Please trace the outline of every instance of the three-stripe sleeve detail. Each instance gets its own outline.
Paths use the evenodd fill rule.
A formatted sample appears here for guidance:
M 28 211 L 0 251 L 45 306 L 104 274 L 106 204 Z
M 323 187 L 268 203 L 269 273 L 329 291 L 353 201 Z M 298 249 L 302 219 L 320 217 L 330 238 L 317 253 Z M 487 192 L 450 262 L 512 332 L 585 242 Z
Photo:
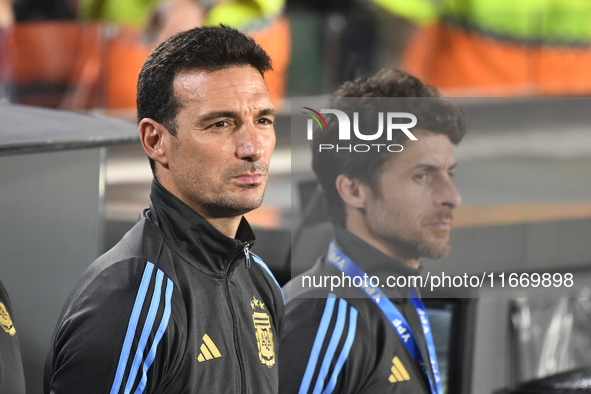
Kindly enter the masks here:
M 110 394 L 115 394 L 119 391 L 127 363 L 137 325 L 148 288 L 154 266 L 152 263 L 147 263 L 143 275 L 139 290 L 138 291 L 127 330 L 114 381 L 111 389 Z
M 345 342 L 334 369 L 330 379 L 325 390 L 324 390 L 323 394 L 331 394 L 333 391 L 336 385 L 338 377 L 343 365 L 347 358 L 355 337 L 357 317 L 357 310 L 353 307 L 351 307 L 350 315 L 349 320 L 349 327 L 347 336 Z
M 147 381 L 147 372 L 151 365 L 155 357 L 157 347 L 165 331 L 169 321 L 171 313 L 171 303 L 173 288 L 174 286 L 172 281 L 167 278 L 167 283 L 165 297 L 165 310 L 159 327 L 149 352 L 144 362 L 141 380 L 134 394 L 140 394 L 144 391 Z
M 355 337 L 357 318 L 357 310 L 351 306 L 343 299 L 338 299 L 338 307 L 335 309 L 337 298 L 332 292 L 327 298 L 324 310 L 312 348 L 308 362 L 302 381 L 299 392 L 301 394 L 313 393 L 314 394 L 331 393 L 335 388 L 340 371 L 348 356 Z
M 306 394 L 308 390 L 313 377 L 318 359 L 329 324 L 333 313 L 336 296 L 332 293 L 328 296 L 325 307 L 317 333 L 312 349 L 311 354 L 302 381 L 299 392 L 299 394 Z
M 347 311 L 347 302 L 343 299 L 339 299 L 339 305 L 337 319 L 332 336 L 325 354 L 314 389 L 314 394 L 321 394 L 324 384 L 326 376 L 342 334 L 345 323 Z
M 170 320 L 172 295 L 174 286 L 171 280 L 165 277 L 163 270 L 155 269 L 154 264 L 148 262 L 145 268 L 128 325 L 115 376 L 110 393 L 114 394 L 122 392 L 126 394 L 133 393 L 139 394 L 143 392 L 147 384 L 147 373 L 154 360 L 158 344 L 162 338 Z

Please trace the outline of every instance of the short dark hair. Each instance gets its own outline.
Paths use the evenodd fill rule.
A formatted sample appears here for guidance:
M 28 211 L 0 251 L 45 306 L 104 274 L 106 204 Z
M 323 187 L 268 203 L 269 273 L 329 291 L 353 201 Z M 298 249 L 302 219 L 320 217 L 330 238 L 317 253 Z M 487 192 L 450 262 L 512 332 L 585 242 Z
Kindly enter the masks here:
M 370 77 L 365 77 L 345 83 L 335 92 L 329 103 L 328 108 L 342 110 L 353 120 L 353 112 L 357 112 L 365 125 L 375 123 L 378 112 L 409 112 L 417 116 L 417 128 L 447 135 L 453 144 L 459 144 L 466 131 L 466 122 L 462 111 L 440 98 L 439 92 L 434 87 L 423 84 L 420 80 L 405 72 L 395 69 L 385 69 Z M 346 217 L 345 206 L 336 188 L 335 182 L 338 175 L 343 174 L 366 183 L 377 197 L 380 193 L 378 180 L 383 166 L 394 155 L 384 148 L 377 152 L 359 153 L 333 149 L 319 152 L 320 144 L 339 145 L 337 116 L 326 116 L 327 130 L 316 128 L 312 145 L 313 153 L 312 167 L 324 192 L 327 212 L 334 225 L 346 227 Z M 391 141 L 371 141 L 403 145 L 407 138 L 402 132 L 393 135 Z M 352 133 L 350 142 L 352 146 L 357 143 L 367 144 L 367 141 L 360 140 Z M 381 100 L 372 98 L 405 98 L 398 100 Z
M 272 70 L 271 60 L 267 53 L 251 38 L 231 27 L 220 25 L 221 26 L 200 27 L 182 32 L 170 38 L 156 47 L 145 62 L 140 72 L 137 85 L 137 117 L 138 123 L 145 118 L 150 118 L 166 127 L 172 135 L 176 137 L 176 114 L 183 104 L 174 94 L 174 80 L 177 75 L 188 70 L 218 71 L 233 66 L 251 66 L 258 70 L 263 77 L 266 71 Z M 153 173 L 155 173 L 154 161 L 150 159 L 150 163 Z

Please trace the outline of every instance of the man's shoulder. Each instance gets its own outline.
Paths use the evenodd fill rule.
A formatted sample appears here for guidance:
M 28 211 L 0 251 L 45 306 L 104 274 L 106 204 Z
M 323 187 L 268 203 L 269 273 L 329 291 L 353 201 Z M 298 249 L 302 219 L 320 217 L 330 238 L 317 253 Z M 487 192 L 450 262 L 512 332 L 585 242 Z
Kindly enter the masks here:
M 140 257 L 144 258 L 153 262 L 158 259 L 164 240 L 164 236 L 160 230 L 147 216 L 144 212 L 133 226 L 121 239 L 115 246 L 106 252 L 96 260 L 93 264 L 106 265 L 120 261 Z
M 388 321 L 384 322 L 383 317 L 375 303 L 371 300 L 357 287 L 353 286 L 349 287 L 343 286 L 342 273 L 326 261 L 326 257 L 320 257 L 312 268 L 297 276 L 285 285 L 283 289 L 286 299 L 286 329 L 307 330 L 316 331 L 323 319 L 328 319 L 333 322 L 337 320 L 340 312 L 342 317 L 345 310 L 349 310 L 349 317 L 356 321 L 357 330 L 365 332 L 363 339 L 371 341 L 372 332 L 379 331 Z
M 421 373 L 388 320 L 380 311 L 375 303 L 358 290 L 359 297 L 347 297 L 339 291 L 330 292 L 330 288 L 306 289 L 297 297 L 290 298 L 286 305 L 286 321 L 281 344 L 283 362 L 294 360 L 303 360 L 300 365 L 295 365 L 279 371 L 286 385 L 294 385 L 300 388 L 300 392 L 311 392 L 323 387 L 333 387 L 335 392 L 427 392 Z M 395 387 L 391 385 L 394 380 L 390 376 L 393 363 L 404 366 L 404 374 L 409 376 Z M 311 270 L 310 274 L 324 272 Z
M 90 266 L 77 283 L 65 304 L 57 324 L 53 345 L 57 352 L 61 347 L 58 338 L 78 338 L 68 342 L 74 347 L 68 347 L 69 351 L 79 346 L 84 337 L 75 333 L 79 332 L 93 336 L 92 347 L 103 348 L 116 346 L 110 342 L 115 338 L 121 339 L 125 335 L 127 328 L 132 324 L 142 327 L 152 321 L 168 320 L 168 316 L 175 316 L 176 320 L 183 321 L 182 299 L 178 295 L 175 284 L 157 265 L 140 257 L 131 257 L 121 260 L 105 262 L 98 260 Z M 174 309 L 174 313 L 166 312 Z
M 356 317 L 360 310 L 364 312 L 368 307 L 367 303 L 368 299 L 361 299 L 357 297 L 351 297 L 350 292 L 345 291 L 339 286 L 331 286 L 332 277 L 339 277 L 339 271 L 326 262 L 325 256 L 317 259 L 313 267 L 292 279 L 282 288 L 286 298 L 286 315 L 288 319 L 297 324 L 314 322 L 318 323 L 329 315 L 337 316 L 340 308 L 353 308 L 352 314 Z M 364 295 L 359 290 L 355 289 L 360 296 Z
M 186 326 L 186 315 L 182 298 L 175 283 L 163 269 L 166 265 L 158 257 L 158 253 L 150 250 L 159 248 L 161 238 L 149 232 L 149 224 L 140 220 L 115 247 L 92 263 L 79 280 L 70 295 L 58 320 L 46 366 L 46 386 L 49 378 L 53 386 L 67 388 L 58 392 L 80 392 L 80 388 L 89 382 L 101 385 L 92 387 L 93 392 L 104 391 L 106 383 L 115 386 L 121 384 L 121 378 L 127 379 L 128 373 L 137 373 L 140 355 L 155 354 L 158 344 L 173 341 L 177 344 L 185 342 L 186 332 L 177 328 Z M 152 355 L 146 359 L 153 361 L 152 369 L 158 377 L 164 369 Z M 158 348 L 159 357 L 167 357 L 166 362 L 177 359 L 174 352 L 162 354 Z M 71 367 L 61 368 L 67 362 Z M 144 368 L 150 368 L 150 364 L 144 363 Z M 161 346 L 166 353 L 167 346 Z
M 360 290 L 356 282 L 344 278 L 344 274 L 326 260 L 326 257 L 320 257 L 310 269 L 296 276 L 283 286 L 283 290 L 287 304 L 296 299 L 309 299 L 326 298 L 331 294 L 336 297 L 345 299 L 354 304 L 359 303 L 358 299 L 363 299 L 362 305 L 367 298 Z
M 159 271 L 164 270 L 164 277 L 171 277 L 170 271 L 162 261 L 160 257 L 163 239 L 156 226 L 143 216 L 136 223 L 115 246 L 95 260 L 83 274 L 77 283 L 68 302 L 73 304 L 84 294 L 89 294 L 93 297 L 100 297 L 100 294 L 108 295 L 114 292 L 122 297 L 129 292 L 130 296 L 135 292 L 145 276 L 155 276 Z
M 318 258 L 313 266 L 304 272 L 294 277 L 284 285 L 282 289 L 285 297 L 286 304 L 290 302 L 291 300 L 299 298 L 315 298 L 325 296 L 327 296 L 329 292 L 324 286 L 314 286 L 315 283 L 319 283 L 323 277 L 331 275 L 330 268 L 325 263 L 325 258 L 323 257 Z
M 297 387 L 300 392 L 317 392 L 324 387 L 329 387 L 337 392 L 351 392 L 356 391 L 359 382 L 364 382 L 367 374 L 365 370 L 370 364 L 369 360 L 375 354 L 373 350 L 377 342 L 373 340 L 373 336 L 361 313 L 350 301 L 324 289 L 315 289 L 304 292 L 297 297 L 292 297 L 286 305 L 286 321 L 281 341 L 280 365 L 280 389 L 290 393 Z M 355 385 L 350 391 L 342 384 L 336 388 L 342 368 L 348 371 L 342 373 L 348 382 L 355 376 Z M 281 368 L 284 363 L 290 363 L 289 368 Z M 348 370 L 356 370 L 355 374 L 350 374 Z

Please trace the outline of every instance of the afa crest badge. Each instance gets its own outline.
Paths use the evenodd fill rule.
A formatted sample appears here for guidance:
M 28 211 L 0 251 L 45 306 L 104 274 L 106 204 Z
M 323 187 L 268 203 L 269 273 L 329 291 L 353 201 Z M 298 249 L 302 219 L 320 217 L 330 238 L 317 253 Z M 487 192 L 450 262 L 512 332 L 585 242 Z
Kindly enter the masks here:
M 253 322 L 254 324 L 260 361 L 265 365 L 270 368 L 275 364 L 275 356 L 273 338 L 272 327 L 269 315 L 265 310 L 265 304 L 253 297 L 253 299 L 250 303 L 253 310 L 256 310 L 253 314 Z
M 16 331 L 13 324 L 10 316 L 4 304 L 0 302 L 0 324 L 5 331 L 6 332 L 13 337 L 16 333 Z

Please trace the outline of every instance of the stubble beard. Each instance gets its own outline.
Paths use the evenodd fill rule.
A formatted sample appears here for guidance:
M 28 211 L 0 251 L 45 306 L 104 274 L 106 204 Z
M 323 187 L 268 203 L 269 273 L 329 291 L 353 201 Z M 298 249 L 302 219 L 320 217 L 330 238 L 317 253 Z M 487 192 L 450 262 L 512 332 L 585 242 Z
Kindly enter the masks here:
M 248 198 L 242 198 L 231 191 L 223 190 L 216 190 L 209 192 L 200 192 L 201 189 L 196 189 L 191 191 L 187 190 L 191 195 L 191 199 L 194 205 L 203 207 L 209 217 L 220 218 L 229 218 L 241 216 L 259 207 L 262 203 L 268 177 L 268 166 L 261 163 L 249 163 L 238 168 L 226 169 L 221 172 L 220 178 L 224 180 L 222 184 L 222 189 L 226 185 L 230 184 L 232 177 L 249 172 L 255 172 L 263 174 L 263 181 L 258 185 L 244 185 L 242 189 L 260 189 L 259 195 Z M 203 179 L 199 175 L 196 179 Z
M 421 226 L 418 230 L 414 230 L 415 226 L 404 219 L 401 212 L 386 214 L 384 210 L 379 206 L 374 206 L 368 213 L 368 224 L 373 234 L 381 239 L 392 247 L 397 253 L 399 258 L 403 260 L 412 260 L 424 258 L 433 259 L 439 259 L 445 257 L 449 253 L 450 247 L 450 231 L 446 231 L 439 237 L 435 240 L 429 240 L 422 231 L 428 231 Z M 444 217 L 451 217 L 451 212 Z
M 416 245 L 421 258 L 438 259 L 442 258 L 448 255 L 450 248 L 450 237 L 449 232 L 446 238 L 446 241 L 444 245 L 430 245 L 426 242 Z
M 245 214 L 257 208 L 262 204 L 263 196 L 262 192 L 260 198 L 253 201 L 245 201 L 241 199 L 225 195 L 218 195 L 217 198 L 206 203 L 204 205 L 207 210 L 212 217 L 224 218 L 240 216 Z M 261 184 L 259 187 L 265 188 Z

